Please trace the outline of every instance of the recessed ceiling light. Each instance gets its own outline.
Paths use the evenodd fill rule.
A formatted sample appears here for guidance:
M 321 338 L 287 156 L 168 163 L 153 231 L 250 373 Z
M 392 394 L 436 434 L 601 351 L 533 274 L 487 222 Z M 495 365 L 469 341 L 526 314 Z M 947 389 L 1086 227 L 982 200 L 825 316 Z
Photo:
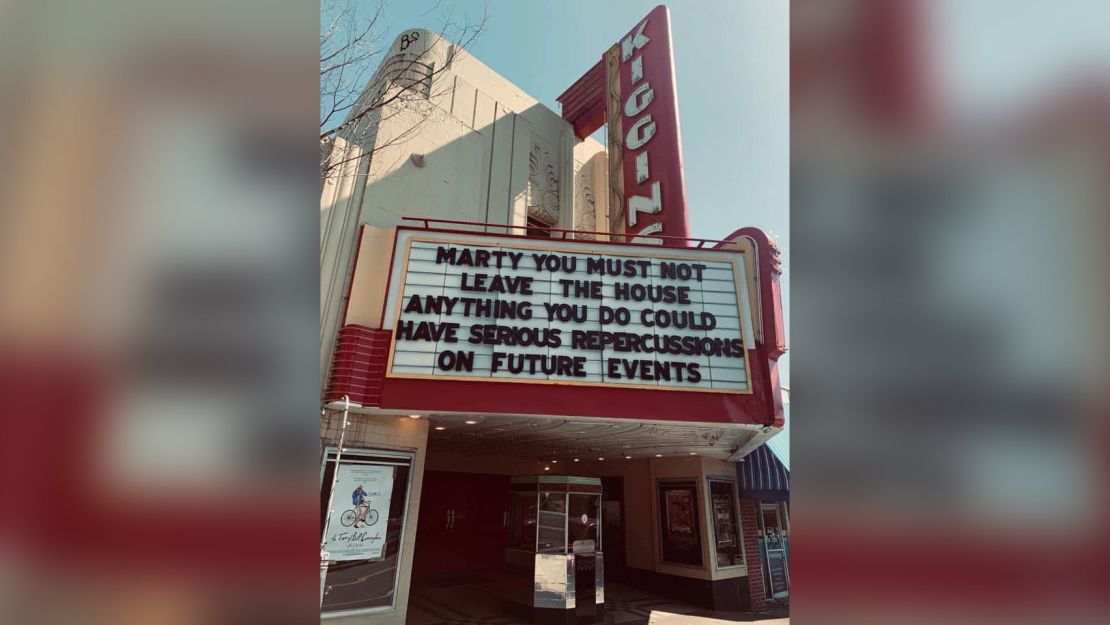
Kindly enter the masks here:
M 629 459 L 633 458 L 629 455 L 625 455 L 624 457 L 626 460 Z
M 558 463 L 558 460 L 552 460 L 551 463 L 554 464 Z
M 445 426 L 439 425 L 437 426 L 435 426 L 434 429 L 438 431 L 442 431 L 446 429 Z
M 604 461 L 604 457 L 597 457 L 598 461 Z
M 544 469 L 545 471 L 549 471 L 550 470 L 550 466 L 545 466 Z
M 698 455 L 697 452 L 689 452 L 689 455 L 694 456 Z
M 578 458 L 574 458 L 573 460 L 574 462 L 578 462 L 581 460 Z
M 657 454 L 659 453 L 655 454 L 655 457 L 660 458 L 662 457 L 662 454 Z
M 411 414 L 409 415 L 408 415 L 410 419 L 420 419 L 421 417 L 421 415 L 417 414 Z
M 470 425 L 478 424 L 476 420 L 467 420 L 466 419 L 465 424 Z

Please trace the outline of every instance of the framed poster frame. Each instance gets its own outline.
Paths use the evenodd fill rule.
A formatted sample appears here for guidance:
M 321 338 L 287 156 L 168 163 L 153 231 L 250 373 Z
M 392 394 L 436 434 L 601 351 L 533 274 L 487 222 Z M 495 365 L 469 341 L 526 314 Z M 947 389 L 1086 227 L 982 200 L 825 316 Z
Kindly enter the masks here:
M 702 553 L 702 541 L 699 510 L 701 506 L 697 478 L 663 480 L 657 481 L 659 523 L 660 557 L 661 563 L 672 564 L 702 568 L 704 564 Z
M 732 570 L 745 568 L 747 563 L 743 537 L 742 523 L 739 510 L 739 499 L 736 480 L 720 477 L 707 477 L 707 488 L 708 506 L 710 517 L 710 524 L 713 533 L 712 556 L 716 570 Z M 719 525 L 723 521 L 732 523 L 728 530 L 732 533 L 731 540 L 737 544 L 739 563 L 724 565 L 720 564 L 717 550 L 720 544 L 721 538 Z M 728 488 L 730 519 L 721 519 L 718 499 L 719 493 L 714 493 L 714 486 Z
M 389 604 L 377 606 L 335 610 L 320 610 L 320 620 L 349 616 L 395 611 L 397 607 L 398 573 L 401 567 L 400 559 L 403 555 L 403 547 L 408 528 L 409 500 L 411 493 L 416 454 L 412 452 L 372 448 L 363 448 L 345 447 L 339 464 L 372 464 L 407 468 L 408 475 L 404 482 L 404 493 L 402 499 L 402 519 L 398 539 L 400 546 L 397 553 L 398 563 L 393 577 Z M 338 454 L 338 446 L 328 445 L 322 449 L 320 464 L 320 484 L 321 492 L 331 485 L 325 483 L 329 463 L 334 463 Z M 356 562 L 369 563 L 383 561 L 387 554 L 384 548 L 382 558 Z M 322 513 L 325 517 L 327 511 L 322 509 Z M 321 533 L 326 529 L 321 525 Z

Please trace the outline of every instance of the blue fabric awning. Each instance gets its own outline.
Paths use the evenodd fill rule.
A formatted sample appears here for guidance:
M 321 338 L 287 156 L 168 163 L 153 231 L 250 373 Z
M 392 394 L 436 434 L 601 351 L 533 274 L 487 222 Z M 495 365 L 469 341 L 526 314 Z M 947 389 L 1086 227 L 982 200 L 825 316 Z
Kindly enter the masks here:
M 789 501 L 789 471 L 765 443 L 745 457 L 743 462 L 737 463 L 736 470 L 741 498 L 768 501 Z
M 770 438 L 765 444 L 785 467 L 788 472 L 790 471 L 790 427 L 792 420 L 790 417 L 790 405 L 788 401 L 784 401 L 783 407 L 785 420 L 782 430 Z M 788 389 L 784 389 L 784 396 L 788 397 L 786 391 Z

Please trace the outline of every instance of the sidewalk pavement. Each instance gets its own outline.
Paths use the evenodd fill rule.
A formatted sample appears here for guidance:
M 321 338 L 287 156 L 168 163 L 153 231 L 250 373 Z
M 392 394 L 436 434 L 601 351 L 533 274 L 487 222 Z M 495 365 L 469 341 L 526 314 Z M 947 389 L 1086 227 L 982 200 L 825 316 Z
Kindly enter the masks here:
M 697 616 L 686 614 L 678 614 L 659 612 L 653 612 L 649 619 L 648 625 L 731 625 L 737 622 L 736 620 Z M 789 625 L 789 617 L 785 618 L 777 618 L 757 621 L 763 625 Z

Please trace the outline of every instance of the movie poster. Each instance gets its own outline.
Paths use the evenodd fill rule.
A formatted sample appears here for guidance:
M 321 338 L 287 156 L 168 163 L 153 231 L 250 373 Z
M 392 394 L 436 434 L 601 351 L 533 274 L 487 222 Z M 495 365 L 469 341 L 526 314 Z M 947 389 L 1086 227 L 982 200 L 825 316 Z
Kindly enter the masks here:
M 395 467 L 365 464 L 340 464 L 335 483 L 330 520 L 325 531 L 325 548 L 331 561 L 378 559 L 384 557 L 389 513 L 393 488 Z
M 713 506 L 715 518 L 715 529 L 718 548 L 728 545 L 732 545 L 735 541 L 735 536 L 733 530 L 733 501 L 730 494 L 719 494 L 715 493 L 713 496 Z
M 659 510 L 658 520 L 660 528 L 662 562 L 700 566 L 702 562 L 700 528 L 699 530 L 698 492 L 696 483 L 691 481 L 658 482 Z
M 687 489 L 668 489 L 665 494 L 668 536 L 669 540 L 690 540 L 694 535 L 694 513 L 693 509 L 694 501 L 693 494 Z

